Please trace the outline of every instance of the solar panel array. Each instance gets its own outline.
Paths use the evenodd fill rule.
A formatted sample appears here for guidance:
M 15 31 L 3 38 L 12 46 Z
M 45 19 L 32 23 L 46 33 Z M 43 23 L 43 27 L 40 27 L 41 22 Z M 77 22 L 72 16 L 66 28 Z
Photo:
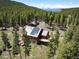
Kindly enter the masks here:
M 40 29 L 41 28 L 33 28 L 32 32 L 30 33 L 33 35 L 39 34 L 38 33 Z

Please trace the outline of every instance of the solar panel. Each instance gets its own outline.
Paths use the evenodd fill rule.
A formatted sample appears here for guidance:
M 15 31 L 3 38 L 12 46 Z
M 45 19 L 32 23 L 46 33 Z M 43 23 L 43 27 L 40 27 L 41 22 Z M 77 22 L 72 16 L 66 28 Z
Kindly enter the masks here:
M 37 28 L 33 28 L 32 32 L 31 33 L 32 35 L 36 35 L 39 31 L 41 29 Z

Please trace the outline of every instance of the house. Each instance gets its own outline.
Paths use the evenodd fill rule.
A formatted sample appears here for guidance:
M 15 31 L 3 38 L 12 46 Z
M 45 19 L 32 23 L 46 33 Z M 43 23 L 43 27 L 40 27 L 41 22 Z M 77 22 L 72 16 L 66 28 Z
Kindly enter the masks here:
M 29 26 L 26 26 L 25 29 L 26 32 L 28 37 L 33 40 L 39 41 L 43 41 L 47 42 L 48 41 L 49 42 L 48 38 L 49 36 L 49 31 L 45 30 L 41 28 Z

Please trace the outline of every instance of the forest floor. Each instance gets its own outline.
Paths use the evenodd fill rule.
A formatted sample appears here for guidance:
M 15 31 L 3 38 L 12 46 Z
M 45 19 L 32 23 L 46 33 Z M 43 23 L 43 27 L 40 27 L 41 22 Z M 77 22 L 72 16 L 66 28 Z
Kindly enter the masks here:
M 27 59 L 48 59 L 49 47 L 44 45 L 39 45 L 36 43 L 31 43 L 31 47 L 30 56 L 27 56 Z M 10 29 L 9 27 L 7 31 L 4 32 L 8 34 L 9 41 L 11 44 L 12 45 L 13 45 L 13 41 L 14 37 L 12 31 L 12 26 Z M 9 53 L 6 51 L 2 53 L 2 56 L 0 56 L 0 59 L 11 59 L 9 57 Z M 40 22 L 38 26 L 36 27 L 42 28 L 48 30 L 50 30 L 45 27 L 49 25 L 45 24 L 45 22 Z M 25 48 L 21 47 L 21 51 L 22 59 L 24 59 L 25 55 L 24 57 L 24 49 Z M 1 39 L 1 30 L 0 32 L 0 50 L 3 46 L 3 43 Z M 18 55 L 15 57 L 14 58 L 11 52 L 12 58 L 13 59 L 20 59 L 19 55 Z M 22 29 L 21 26 L 18 32 L 21 33 L 22 31 Z M 1 29 L 1 28 L 0 27 L 0 29 Z
M 31 51 L 30 51 L 30 56 L 27 56 L 27 59 L 48 59 L 49 47 L 44 45 L 39 45 L 37 43 L 31 43 Z M 8 30 L 7 31 L 5 31 L 8 34 L 9 41 L 11 43 L 11 45 L 13 45 L 13 39 L 14 39 L 13 33 L 12 33 L 12 27 L 11 28 L 8 28 Z M 42 22 L 39 22 L 39 25 L 36 27 L 43 28 L 43 29 L 49 30 L 51 36 L 51 33 L 54 33 L 54 31 L 52 31 L 46 27 L 49 27 L 47 24 L 45 24 L 45 22 L 42 21 Z M 2 55 L 0 56 L 0 59 L 11 59 L 9 58 L 9 53 L 6 51 L 2 53 Z M 24 48 L 21 46 L 21 56 L 22 56 L 22 59 L 24 59 L 26 57 L 24 56 Z M 61 39 L 63 36 L 64 32 L 60 30 L 58 31 L 60 32 L 60 40 L 59 41 L 62 42 L 62 39 Z M 1 31 L 0 31 L 0 49 L 3 47 L 3 43 L 1 39 Z M 12 59 L 20 59 L 20 56 L 18 55 L 14 57 L 13 56 L 11 52 Z M 21 33 L 22 32 L 22 28 L 20 26 L 19 33 Z M 1 29 L 1 28 L 0 29 Z M 11 51 L 12 52 L 12 51 Z
M 39 45 L 35 43 L 31 43 L 31 51 L 30 51 L 30 56 L 27 57 L 27 59 L 48 59 L 48 54 L 47 54 L 49 50 L 49 47 L 46 46 L 44 45 Z M 9 41 L 11 43 L 11 45 L 13 45 L 13 39 L 14 39 L 14 37 L 12 33 L 12 28 L 9 28 L 7 31 L 5 31 L 8 34 Z M 6 51 L 2 53 L 2 55 L 0 56 L 0 59 L 11 59 L 9 58 L 9 53 Z M 25 56 L 24 56 L 24 48 L 21 46 L 21 55 L 22 55 L 22 59 L 24 59 Z M 1 31 L 0 31 L 0 49 L 3 47 L 3 43 L 1 38 Z M 16 56 L 16 57 L 13 57 L 13 55 L 12 55 L 12 59 L 20 59 L 19 55 Z M 20 32 L 20 31 L 19 31 Z M 12 54 L 12 53 L 11 53 Z

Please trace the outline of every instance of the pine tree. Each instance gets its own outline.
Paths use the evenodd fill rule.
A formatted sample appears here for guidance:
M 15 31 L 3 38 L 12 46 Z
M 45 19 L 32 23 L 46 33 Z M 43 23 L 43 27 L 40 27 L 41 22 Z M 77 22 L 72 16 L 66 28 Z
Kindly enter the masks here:
M 11 46 L 8 40 L 10 39 L 7 38 L 7 34 L 4 32 L 2 32 L 2 39 L 4 44 L 4 48 L 3 48 L 5 52 L 7 50 L 9 54 L 10 58 L 11 59 L 12 59 L 10 50 Z
M 49 44 L 50 50 L 49 57 L 54 58 L 54 56 L 56 53 L 57 47 L 58 49 L 59 39 L 59 35 L 60 35 L 58 30 L 57 29 L 55 34 L 52 34 L 52 37 Z
M 24 40 L 24 46 L 25 52 L 24 50 L 25 55 L 25 59 L 26 59 L 27 56 L 29 56 L 31 47 L 30 45 L 31 41 L 30 40 L 25 32 L 25 30 L 23 30 L 23 35 L 22 39 Z
M 19 36 L 17 32 L 15 31 L 14 35 L 15 37 L 13 41 L 13 55 L 16 56 L 14 55 L 19 54 L 19 43 L 18 45 L 19 41 Z

